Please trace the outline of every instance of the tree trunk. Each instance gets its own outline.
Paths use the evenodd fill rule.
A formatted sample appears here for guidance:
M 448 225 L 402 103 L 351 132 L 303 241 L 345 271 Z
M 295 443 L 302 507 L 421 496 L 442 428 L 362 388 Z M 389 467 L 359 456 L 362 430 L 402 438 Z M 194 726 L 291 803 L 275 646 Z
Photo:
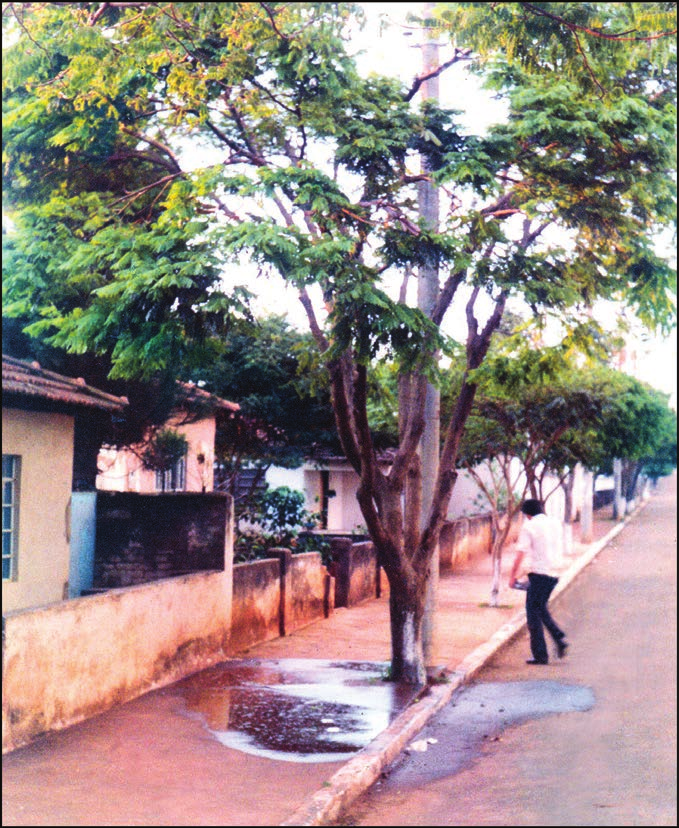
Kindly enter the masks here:
M 390 593 L 390 612 L 392 652 L 390 677 L 392 681 L 402 681 L 410 684 L 425 685 L 427 680 L 423 648 L 422 625 L 424 610 L 424 592 L 406 596 L 401 592 L 392 591 Z
M 615 458 L 613 462 L 614 490 L 613 511 L 613 520 L 619 520 L 624 514 L 624 507 L 622 504 L 622 460 Z
M 581 524 L 580 541 L 584 543 L 590 543 L 593 539 L 593 503 L 594 477 L 591 471 L 585 469 L 583 472 L 583 497 L 581 513 Z
M 573 548 L 573 492 L 575 480 L 575 469 L 571 469 L 568 474 L 563 485 L 564 497 L 563 547 L 564 555 L 571 555 Z
M 499 595 L 501 583 L 501 570 L 502 548 L 501 544 L 496 541 L 493 542 L 492 549 L 492 581 L 490 603 L 490 607 L 497 607 L 499 603 Z
M 503 517 L 497 517 L 493 516 L 493 532 L 491 548 L 492 566 L 492 574 L 491 595 L 489 605 L 496 608 L 499 604 L 499 596 L 501 585 L 501 565 L 503 549 L 510 531 L 511 523 L 511 516 L 507 514 Z

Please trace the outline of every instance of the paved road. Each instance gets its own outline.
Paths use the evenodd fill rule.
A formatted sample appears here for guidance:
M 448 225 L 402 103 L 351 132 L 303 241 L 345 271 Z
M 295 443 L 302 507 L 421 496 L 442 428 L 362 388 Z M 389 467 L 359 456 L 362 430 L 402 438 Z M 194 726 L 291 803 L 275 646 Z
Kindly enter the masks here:
M 421 749 L 402 754 L 384 777 L 350 807 L 337 825 L 393 825 L 677 826 L 676 678 L 677 674 L 676 477 L 665 479 L 646 506 L 551 605 L 557 621 L 566 629 L 572 646 L 566 658 L 543 667 L 524 664 L 530 653 L 525 632 L 500 652 L 480 671 L 474 684 L 460 690 L 415 739 Z

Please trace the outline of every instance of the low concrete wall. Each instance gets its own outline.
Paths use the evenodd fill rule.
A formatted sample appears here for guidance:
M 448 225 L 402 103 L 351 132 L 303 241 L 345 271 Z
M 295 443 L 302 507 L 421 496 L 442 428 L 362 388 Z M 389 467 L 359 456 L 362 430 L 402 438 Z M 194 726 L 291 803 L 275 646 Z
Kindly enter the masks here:
M 278 559 L 271 558 L 247 563 L 235 564 L 233 568 L 233 611 L 229 654 L 233 654 L 246 649 L 255 644 L 281 636 L 280 627 L 280 564 Z
M 480 515 L 470 518 L 464 517 L 444 524 L 441 532 L 439 544 L 439 566 L 441 570 L 453 569 L 466 563 L 481 552 L 490 553 L 492 536 L 492 524 L 490 515 Z
M 42 607 L 7 614 L 4 619 L 3 642 L 3 692 L 2 709 L 3 753 L 27 743 L 43 732 L 63 728 L 159 687 L 164 686 L 221 660 L 227 652 L 231 618 L 231 571 L 226 572 L 198 573 L 117 590 Z
M 291 597 L 289 608 L 289 618 L 284 618 L 283 633 L 287 634 L 316 620 L 329 617 L 334 608 L 334 580 L 323 565 L 321 554 L 317 552 L 293 554 L 288 560 L 289 586 Z
M 330 537 L 332 560 L 332 573 L 335 579 L 335 607 L 350 607 L 380 595 L 382 571 L 378 564 L 373 544 L 369 541 L 353 542 L 350 537 Z M 446 522 L 441 533 L 439 547 L 439 570 L 454 569 L 465 564 L 475 556 L 491 552 L 492 520 L 489 514 Z M 516 526 L 513 526 L 509 537 L 510 541 L 516 538 Z
M 373 543 L 369 541 L 354 542 L 349 538 L 337 537 L 330 540 L 333 563 L 333 572 L 335 579 L 335 606 L 342 607 L 350 607 L 370 598 L 380 597 L 380 571 Z
M 289 549 L 269 549 L 272 558 L 234 565 L 232 629 L 229 652 L 233 655 L 259 643 L 288 634 L 319 619 L 329 616 L 334 608 L 334 581 L 323 564 L 320 552 L 301 553 L 293 555 Z

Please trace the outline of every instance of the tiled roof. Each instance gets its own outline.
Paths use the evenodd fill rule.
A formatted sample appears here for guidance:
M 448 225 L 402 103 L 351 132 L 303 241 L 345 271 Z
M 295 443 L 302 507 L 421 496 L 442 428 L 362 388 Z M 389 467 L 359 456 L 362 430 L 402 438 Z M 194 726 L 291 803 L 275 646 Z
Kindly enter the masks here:
M 193 383 L 179 383 L 184 392 L 186 402 L 190 403 L 194 401 L 207 403 L 210 402 L 217 408 L 233 411 L 241 410 L 239 404 L 226 400 L 211 394 Z
M 306 456 L 306 461 L 324 464 L 335 463 L 348 463 L 347 458 L 343 455 L 329 449 L 317 448 Z M 376 456 L 379 463 L 388 464 L 393 464 L 396 453 L 395 447 L 376 450 Z
M 109 394 L 86 384 L 82 378 L 73 378 L 42 369 L 38 362 L 27 362 L 2 354 L 2 394 L 17 395 L 29 398 L 41 399 L 63 404 L 82 406 L 110 411 L 121 411 L 128 403 L 127 398 Z

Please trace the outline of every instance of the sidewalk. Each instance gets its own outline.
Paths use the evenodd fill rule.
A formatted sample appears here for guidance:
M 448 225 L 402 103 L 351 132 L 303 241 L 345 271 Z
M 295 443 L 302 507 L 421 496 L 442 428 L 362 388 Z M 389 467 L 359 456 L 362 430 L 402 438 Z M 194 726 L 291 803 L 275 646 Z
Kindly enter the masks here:
M 3 757 L 3 826 L 22 825 L 324 825 L 336 818 L 342 809 L 378 778 L 381 772 L 406 747 L 432 715 L 446 703 L 458 687 L 473 676 L 496 651 L 525 627 L 524 593 L 505 587 L 512 555 L 505 555 L 500 607 L 490 609 L 491 561 L 485 554 L 470 561 L 459 571 L 443 574 L 439 581 L 434 660 L 446 677 L 434 683 L 367 746 L 347 762 L 302 763 L 277 761 L 244 753 L 216 742 L 199 722 L 187 715 L 182 695 L 172 686 L 153 692 L 65 730 L 53 733 Z M 390 636 L 388 602 L 386 595 L 351 609 L 337 608 L 331 617 L 284 637 L 250 648 L 243 656 L 256 659 L 288 659 L 317 658 L 351 661 L 390 661 Z M 593 543 L 575 543 L 554 594 L 555 598 L 627 522 L 613 522 L 610 506 L 595 513 Z

